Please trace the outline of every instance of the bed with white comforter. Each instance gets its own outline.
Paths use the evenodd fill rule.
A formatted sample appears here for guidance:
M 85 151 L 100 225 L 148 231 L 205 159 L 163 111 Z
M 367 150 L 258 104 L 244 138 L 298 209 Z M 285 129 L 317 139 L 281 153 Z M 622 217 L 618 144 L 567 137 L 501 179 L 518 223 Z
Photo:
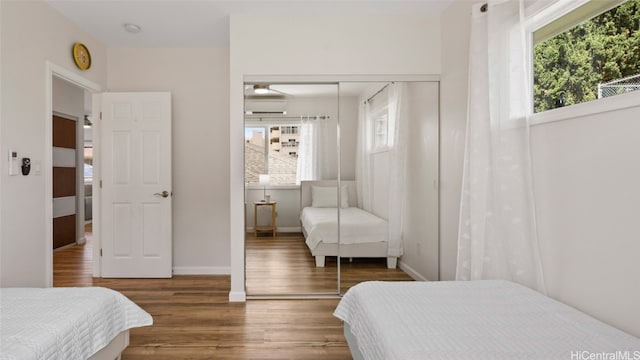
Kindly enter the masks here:
M 88 359 L 106 346 L 116 337 L 131 328 L 151 325 L 153 321 L 150 315 L 119 292 L 101 287 L 89 287 L 85 288 L 0 288 L 0 360 L 19 359 L 66 359 Z
M 340 210 L 340 244 L 356 244 L 380 242 L 387 242 L 387 221 L 356 207 L 349 207 Z M 301 213 L 301 222 L 307 234 L 306 243 L 311 250 L 315 249 L 320 243 L 334 244 L 338 242 L 337 208 L 323 208 L 305 207 Z
M 419 359 L 577 359 L 580 354 L 618 353 L 628 356 L 616 358 L 640 359 L 640 340 L 568 306 L 523 286 L 506 281 L 454 281 L 448 282 L 365 282 L 352 287 L 343 297 L 333 315 L 344 321 L 345 331 L 354 359 L 392 359 L 396 360 Z
M 388 255 L 388 221 L 381 218 L 371 213 L 356 207 L 357 201 L 356 186 L 355 181 L 340 181 L 340 200 L 339 243 L 338 239 L 338 189 L 336 181 L 328 180 L 319 180 L 315 181 L 302 181 L 300 188 L 301 209 L 300 218 L 305 241 L 315 259 L 316 267 L 324 267 L 326 256 L 337 256 L 349 258 L 368 257 L 382 257 L 387 258 L 387 267 L 396 268 L 397 257 Z

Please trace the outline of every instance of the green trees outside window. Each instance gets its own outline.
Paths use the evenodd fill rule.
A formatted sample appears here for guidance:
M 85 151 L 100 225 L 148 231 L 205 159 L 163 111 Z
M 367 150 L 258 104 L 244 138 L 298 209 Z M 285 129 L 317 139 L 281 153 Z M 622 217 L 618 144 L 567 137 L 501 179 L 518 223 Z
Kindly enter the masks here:
M 630 0 L 614 8 L 534 46 L 534 112 L 539 112 L 560 107 L 584 102 L 629 91 L 640 89 L 640 0 Z

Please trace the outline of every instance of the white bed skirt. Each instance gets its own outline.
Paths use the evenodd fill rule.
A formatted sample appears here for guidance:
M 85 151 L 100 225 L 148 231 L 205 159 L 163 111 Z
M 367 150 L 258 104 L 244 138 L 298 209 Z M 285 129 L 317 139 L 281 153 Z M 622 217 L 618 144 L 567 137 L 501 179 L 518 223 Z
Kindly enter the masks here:
M 113 360 L 115 359 L 120 360 L 122 351 L 129 345 L 129 330 L 125 330 L 119 334 L 106 346 L 89 358 L 88 360 Z
M 325 257 L 328 256 L 338 256 L 338 251 L 341 258 L 346 258 L 356 257 L 375 258 L 387 257 L 387 267 L 391 269 L 396 267 L 397 263 L 397 257 L 388 257 L 388 244 L 385 242 L 378 242 L 376 243 L 350 244 L 333 244 L 319 243 L 311 252 L 315 258 L 317 267 L 324 267 Z

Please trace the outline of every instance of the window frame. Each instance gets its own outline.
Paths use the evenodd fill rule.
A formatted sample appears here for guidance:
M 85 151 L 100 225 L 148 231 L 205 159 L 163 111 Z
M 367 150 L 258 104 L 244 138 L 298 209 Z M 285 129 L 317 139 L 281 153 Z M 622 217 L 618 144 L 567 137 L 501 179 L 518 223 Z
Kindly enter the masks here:
M 608 97 L 596 99 L 581 103 L 543 111 L 535 113 L 533 92 L 534 76 L 533 65 L 534 33 L 540 29 L 565 16 L 593 0 L 557 0 L 551 4 L 541 1 L 535 2 L 526 9 L 526 24 L 528 69 L 529 75 L 530 111 L 529 118 L 531 125 L 535 125 L 609 112 L 640 106 L 640 90 Z M 609 9 L 618 6 L 625 1 L 620 1 Z
M 253 121 L 245 121 L 244 128 L 258 129 L 259 128 L 264 129 L 265 133 L 264 145 L 265 155 L 265 173 L 269 174 L 270 169 L 269 158 L 271 139 L 271 127 L 279 127 L 281 132 L 283 126 L 295 127 L 299 128 L 297 133 L 299 136 L 299 131 L 300 123 L 293 124 L 289 122 L 280 120 L 278 121 L 269 121 L 268 118 L 262 118 L 259 122 Z M 299 185 L 295 184 L 268 184 L 265 189 L 299 189 Z M 247 182 L 245 176 L 245 183 L 248 189 L 262 189 L 266 186 L 261 185 L 257 182 Z
M 390 151 L 392 147 L 392 139 L 393 135 L 389 113 L 389 105 L 387 100 L 385 98 L 385 103 L 377 106 L 369 110 L 369 120 L 370 122 L 369 127 L 370 131 L 369 133 L 371 144 L 371 153 L 373 154 Z M 378 134 L 377 131 L 377 121 L 384 115 L 385 140 L 380 145 L 377 139 Z

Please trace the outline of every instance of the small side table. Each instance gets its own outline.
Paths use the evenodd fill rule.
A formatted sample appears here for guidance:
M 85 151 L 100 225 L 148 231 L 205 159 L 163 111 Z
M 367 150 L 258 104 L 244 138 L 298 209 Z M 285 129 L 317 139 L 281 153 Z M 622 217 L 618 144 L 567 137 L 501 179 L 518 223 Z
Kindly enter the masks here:
M 276 222 L 277 211 L 276 206 L 277 202 L 269 202 L 259 201 L 254 203 L 254 236 L 257 237 L 259 231 L 271 231 L 275 239 L 276 236 L 277 227 Z M 271 206 L 271 216 L 272 218 L 271 225 L 265 226 L 258 226 L 257 222 L 258 216 L 258 210 L 260 206 Z

